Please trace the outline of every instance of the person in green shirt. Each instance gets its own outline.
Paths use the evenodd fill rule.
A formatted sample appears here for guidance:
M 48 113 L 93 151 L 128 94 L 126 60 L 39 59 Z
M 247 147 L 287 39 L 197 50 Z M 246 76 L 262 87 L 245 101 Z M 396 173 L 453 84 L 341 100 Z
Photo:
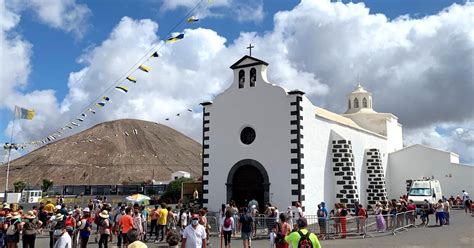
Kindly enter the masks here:
M 291 244 L 291 247 L 296 248 L 297 248 L 301 237 L 300 233 L 298 231 L 294 231 L 287 236 L 285 237 L 285 241 L 290 244 Z M 299 231 L 305 235 L 309 232 L 306 228 L 308 226 L 306 218 L 303 217 L 299 217 L 301 218 L 297 220 L 297 224 L 299 228 Z M 317 237 L 314 233 L 310 233 L 309 236 L 310 241 L 311 239 L 312 247 L 315 248 L 321 248 L 321 246 Z

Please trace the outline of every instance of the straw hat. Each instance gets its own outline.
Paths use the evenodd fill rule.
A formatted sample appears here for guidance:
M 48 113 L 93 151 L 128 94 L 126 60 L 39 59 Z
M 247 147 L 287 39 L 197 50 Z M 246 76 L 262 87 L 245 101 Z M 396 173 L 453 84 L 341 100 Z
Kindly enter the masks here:
M 29 211 L 23 216 L 27 219 L 34 219 L 37 217 L 35 216 L 33 211 Z
M 22 217 L 16 212 L 13 213 L 11 218 L 14 219 L 18 219 Z
M 100 213 L 99 214 L 100 217 L 105 219 L 109 218 L 109 215 L 107 210 L 104 210 Z
M 60 213 L 58 213 L 57 215 L 56 213 L 55 220 L 58 221 L 62 221 L 64 216 Z

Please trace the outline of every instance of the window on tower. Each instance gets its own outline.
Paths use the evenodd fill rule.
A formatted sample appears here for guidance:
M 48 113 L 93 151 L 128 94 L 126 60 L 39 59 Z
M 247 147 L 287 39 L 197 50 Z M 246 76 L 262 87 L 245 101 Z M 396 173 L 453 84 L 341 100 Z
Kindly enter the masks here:
M 367 101 L 365 97 L 363 99 L 363 108 L 367 108 L 368 106 L 367 105 Z
M 255 87 L 256 77 L 256 70 L 257 69 L 253 68 L 250 71 L 250 87 Z
M 245 74 L 244 70 L 240 70 L 239 73 L 239 88 L 244 88 L 245 78 Z
M 354 101 L 354 108 L 359 108 L 359 102 L 357 98 L 355 98 Z
M 348 103 L 348 109 L 351 109 L 351 102 L 349 98 Z

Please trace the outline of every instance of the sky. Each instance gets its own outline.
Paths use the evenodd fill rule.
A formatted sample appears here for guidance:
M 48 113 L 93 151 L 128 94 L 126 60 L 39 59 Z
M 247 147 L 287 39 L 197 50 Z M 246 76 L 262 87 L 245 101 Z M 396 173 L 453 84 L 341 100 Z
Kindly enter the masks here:
M 396 114 L 403 125 L 404 145 L 421 144 L 460 154 L 462 163 L 474 164 L 474 84 L 473 80 L 474 34 L 472 19 L 474 15 L 474 3 L 466 1 L 417 0 L 355 1 L 304 0 L 300 1 L 232 0 L 101 0 L 97 1 L 65 0 L 0 0 L 0 142 L 10 142 L 14 105 L 36 110 L 35 119 L 16 121 L 13 132 L 14 142 L 20 143 L 44 138 L 77 118 L 100 97 L 107 95 L 113 100 L 94 115 L 89 114 L 79 126 L 64 134 L 70 135 L 101 122 L 124 118 L 134 118 L 167 124 L 199 141 L 202 133 L 200 102 L 209 101 L 230 85 L 232 73 L 228 67 L 248 52 L 246 48 L 250 42 L 255 46 L 252 55 L 269 63 L 268 75 L 271 82 L 289 89 L 297 88 L 306 92 L 306 96 L 316 105 L 338 113 L 344 113 L 346 106 L 346 94 L 354 90 L 358 78 L 362 85 L 373 93 L 374 110 Z M 152 70 L 148 73 L 133 72 L 139 81 L 132 85 L 122 78 L 152 48 L 158 49 L 162 56 L 145 62 Z M 184 32 L 185 38 L 177 43 L 163 43 L 174 32 Z M 107 90 L 118 83 L 129 86 L 128 94 Z M 181 22 L 189 15 L 196 15 L 200 20 L 194 23 Z

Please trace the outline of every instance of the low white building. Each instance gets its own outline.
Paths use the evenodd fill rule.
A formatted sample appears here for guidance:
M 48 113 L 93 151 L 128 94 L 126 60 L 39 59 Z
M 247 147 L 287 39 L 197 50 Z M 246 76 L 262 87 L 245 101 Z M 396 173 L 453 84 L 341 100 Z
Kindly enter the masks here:
M 324 201 L 331 206 L 336 202 L 346 203 L 350 206 L 357 201 L 363 204 L 373 204 L 377 201 L 388 199 L 385 178 L 389 153 L 402 149 L 402 127 L 398 122 L 398 118 L 391 113 L 378 113 L 373 110 L 372 95 L 359 84 L 348 96 L 348 110 L 342 115 L 314 106 L 302 91 L 296 90 L 289 91 L 268 81 L 266 74 L 267 63 L 250 56 L 245 56 L 231 66 L 234 74 L 233 82 L 228 89 L 216 96 L 213 102 L 202 103 L 203 109 L 203 203 L 212 210 L 218 210 L 222 204 L 234 200 L 240 207 L 253 199 L 257 200 L 260 206 L 269 201 L 282 208 L 300 202 L 306 207 L 306 214 L 315 214 L 319 202 Z M 398 197 L 399 190 L 390 189 L 394 194 L 389 197 Z M 399 187 L 398 183 L 391 180 L 393 187 Z
M 463 189 L 470 193 L 474 193 L 474 167 L 469 165 L 459 163 L 459 155 L 454 153 L 440 150 L 417 144 L 410 146 L 389 154 L 389 167 L 387 173 L 387 179 L 389 187 L 389 195 L 397 196 L 407 194 L 407 181 L 426 178 L 439 180 L 442 190 L 443 195 L 448 198 L 451 196 L 461 195 Z
M 190 178 L 191 176 L 192 175 L 188 172 L 184 171 L 176 171 L 171 174 L 171 181 L 178 179 L 182 177 L 186 178 Z

